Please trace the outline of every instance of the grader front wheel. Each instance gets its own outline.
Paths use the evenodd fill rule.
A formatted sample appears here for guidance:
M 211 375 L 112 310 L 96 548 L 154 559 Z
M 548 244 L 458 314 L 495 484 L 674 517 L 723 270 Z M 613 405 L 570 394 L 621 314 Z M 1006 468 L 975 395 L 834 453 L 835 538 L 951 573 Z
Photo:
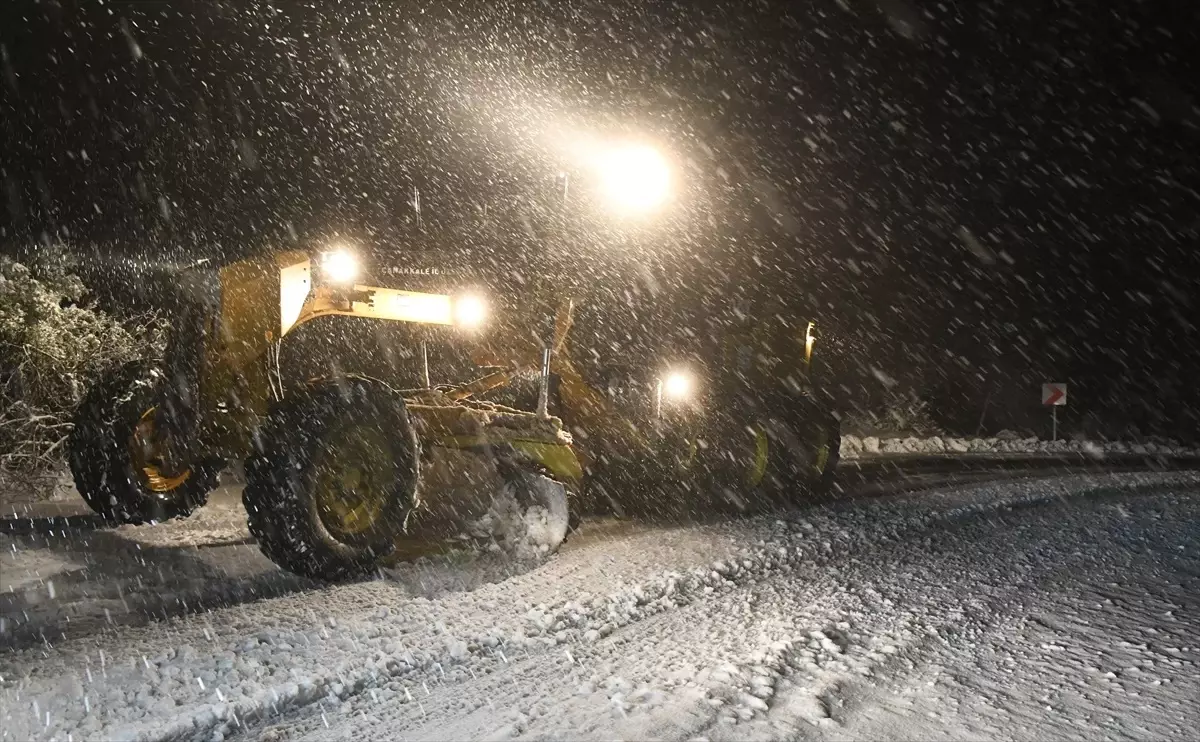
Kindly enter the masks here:
M 391 554 L 415 503 L 419 469 L 419 442 L 402 397 L 382 383 L 362 378 L 348 378 L 317 383 L 294 395 L 271 412 L 259 438 L 259 446 L 247 461 L 247 482 L 243 494 L 250 529 L 263 553 L 279 566 L 299 575 L 325 580 L 345 579 L 370 572 Z

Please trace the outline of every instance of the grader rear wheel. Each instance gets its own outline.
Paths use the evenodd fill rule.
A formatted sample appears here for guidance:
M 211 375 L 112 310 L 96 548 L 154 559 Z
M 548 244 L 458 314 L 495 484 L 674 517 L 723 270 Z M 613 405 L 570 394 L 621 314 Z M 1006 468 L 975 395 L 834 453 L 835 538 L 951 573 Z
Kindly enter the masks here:
M 220 460 L 206 460 L 183 466 L 170 464 L 167 452 L 171 443 L 157 424 L 157 393 L 164 381 L 162 371 L 141 362 L 126 365 L 90 390 L 77 410 L 72 431 L 67 443 L 68 457 L 77 490 L 92 509 L 107 519 L 122 523 L 138 524 L 184 517 L 205 503 L 223 465 Z
M 762 482 L 782 493 L 792 502 L 803 502 L 822 499 L 830 495 L 840 457 L 841 430 L 840 421 L 831 412 L 812 400 L 804 400 L 784 419 L 770 421 L 758 429 L 759 459 L 765 466 L 761 478 Z
M 140 473 L 142 482 L 151 491 L 160 495 L 176 491 L 190 479 L 192 474 L 192 467 L 178 467 L 173 469 L 167 465 L 164 459 L 166 445 L 157 422 L 157 406 L 148 409 L 141 415 L 128 442 L 131 459 L 135 471 Z
M 259 438 L 259 446 L 247 461 L 247 481 L 243 496 L 251 532 L 258 541 L 261 551 L 279 566 L 294 573 L 316 579 L 337 580 L 368 573 L 393 552 L 415 502 L 419 471 L 419 442 L 402 397 L 381 382 L 353 377 L 317 383 L 294 395 L 271 411 Z
M 714 464 L 708 474 L 717 482 L 715 506 L 731 506 L 739 512 L 755 512 L 822 500 L 830 495 L 836 475 L 840 449 L 840 422 L 831 412 L 810 400 L 798 400 L 789 406 L 780 406 L 777 416 L 759 418 L 751 424 L 728 426 L 726 435 L 721 437 Z

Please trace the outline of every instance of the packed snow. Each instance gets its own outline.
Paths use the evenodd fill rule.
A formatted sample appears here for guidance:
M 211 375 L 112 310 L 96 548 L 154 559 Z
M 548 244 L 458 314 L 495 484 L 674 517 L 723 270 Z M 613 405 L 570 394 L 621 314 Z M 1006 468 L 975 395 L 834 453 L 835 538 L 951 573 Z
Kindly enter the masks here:
M 844 435 L 841 442 L 840 454 L 845 460 L 880 455 L 932 454 L 1043 454 L 1052 455 L 1073 454 L 1098 458 L 1113 455 L 1145 455 L 1200 456 L 1200 448 L 1191 447 L 1172 442 L 1152 442 L 1136 443 L 1117 441 L 1044 440 L 1033 437 L 977 437 L 969 438 L 933 436 L 929 437 L 887 437 Z
M 493 498 L 488 512 L 481 518 L 467 527 L 469 536 L 522 561 L 540 558 L 556 550 L 566 538 L 569 526 L 569 503 L 566 488 L 560 483 L 543 476 L 523 476 L 520 481 L 520 492 L 517 485 L 510 483 L 500 489 Z
M 1197 636 L 1199 473 L 1184 472 L 1023 478 L 925 491 L 712 524 L 597 523 L 575 536 L 556 556 L 534 568 L 520 567 L 498 554 L 427 559 L 389 569 L 380 580 L 323 588 L 294 583 L 290 592 L 265 599 L 233 598 L 228 604 L 139 626 L 67 625 L 62 638 L 0 654 L 0 739 L 403 739 L 606 738 L 740 739 L 1181 737 L 1200 723 Z

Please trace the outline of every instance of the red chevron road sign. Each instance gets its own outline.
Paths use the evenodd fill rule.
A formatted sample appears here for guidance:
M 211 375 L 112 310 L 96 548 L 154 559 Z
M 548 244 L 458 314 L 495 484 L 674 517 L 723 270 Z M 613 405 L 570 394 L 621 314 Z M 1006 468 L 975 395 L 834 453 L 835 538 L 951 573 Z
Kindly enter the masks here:
M 1046 383 L 1042 385 L 1042 404 L 1049 406 L 1061 406 L 1067 404 L 1067 385 L 1064 383 Z

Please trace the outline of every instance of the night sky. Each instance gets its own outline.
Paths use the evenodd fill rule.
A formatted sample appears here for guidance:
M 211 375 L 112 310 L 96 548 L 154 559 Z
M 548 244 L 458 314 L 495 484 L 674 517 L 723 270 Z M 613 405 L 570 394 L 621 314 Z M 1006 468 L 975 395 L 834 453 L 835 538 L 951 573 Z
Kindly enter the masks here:
M 1034 425 L 1040 381 L 1072 383 L 1071 424 L 1091 413 L 1110 426 L 1131 425 L 1195 439 L 1200 390 L 1200 5 L 1181 2 L 936 2 L 912 0 L 781 2 L 242 2 L 5 2 L 0 10 L 0 167 L 5 193 L 0 238 L 4 252 L 25 256 L 52 240 L 91 260 L 231 258 L 282 245 L 311 245 L 337 233 L 388 257 L 451 250 L 500 272 L 523 250 L 553 238 L 580 261 L 590 296 L 616 302 L 639 293 L 680 309 L 676 321 L 694 328 L 725 320 L 717 298 L 740 296 L 821 319 L 833 350 L 836 394 L 849 404 L 910 386 L 926 396 L 950 426 L 972 429 L 988 394 L 999 423 Z M 557 207 L 557 174 L 574 168 L 571 143 L 583 136 L 633 136 L 662 146 L 676 165 L 677 197 L 653 222 L 614 221 L 595 209 L 583 178 L 565 216 Z

